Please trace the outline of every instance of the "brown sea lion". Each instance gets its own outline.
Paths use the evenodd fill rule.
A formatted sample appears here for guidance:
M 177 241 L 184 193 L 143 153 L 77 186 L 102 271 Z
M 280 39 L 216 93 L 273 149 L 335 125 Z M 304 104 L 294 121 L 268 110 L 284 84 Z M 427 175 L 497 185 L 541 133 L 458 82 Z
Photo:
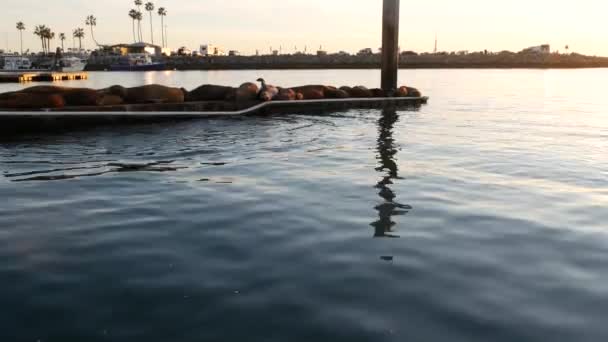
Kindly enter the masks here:
M 372 92 L 373 97 L 379 98 L 386 97 L 386 93 L 383 89 L 379 88 L 374 88 L 369 90 Z
M 184 102 L 184 94 L 181 89 L 169 87 L 154 84 L 152 85 L 148 85 L 130 88 L 126 88 L 126 96 L 124 97 L 125 103 L 180 103 Z
M 124 99 L 121 97 L 116 95 L 106 94 L 101 94 L 98 101 L 98 105 L 101 106 L 108 106 L 119 105 L 124 104 Z
M 0 108 L 21 109 L 32 109 L 55 108 L 63 108 L 65 105 L 65 100 L 63 96 L 59 94 L 47 93 L 27 93 L 15 92 L 11 95 L 7 94 L 0 99 Z
M 240 102 L 247 101 L 253 101 L 257 99 L 259 93 L 259 89 L 257 85 L 253 83 L 249 82 L 247 82 L 239 86 L 239 87 L 236 91 L 236 101 Z
M 124 87 L 119 85 L 114 85 L 107 88 L 101 89 L 97 92 L 101 95 L 110 95 L 117 96 L 123 99 L 124 100 L 127 96 L 127 88 Z
M 308 100 L 323 99 L 325 98 L 325 93 L 328 87 L 321 85 L 304 85 L 306 86 L 292 87 L 291 89 L 298 93 L 302 94 L 304 100 Z
M 407 87 L 403 86 L 397 89 L 394 94 L 395 97 L 406 97 L 408 96 L 408 92 Z
M 280 88 L 278 94 L 272 99 L 275 101 L 289 101 L 296 100 L 296 93 L 293 89 L 289 88 Z
M 207 84 L 200 86 L 193 90 L 188 92 L 186 99 L 186 101 L 190 102 L 195 101 L 219 101 L 234 100 L 236 96 L 237 89 L 232 87 L 215 85 Z
M 331 86 L 326 86 L 325 89 L 324 94 L 326 98 L 331 98 L 335 99 L 348 98 L 349 94 L 345 91 Z
M 263 101 L 270 101 L 279 93 L 279 89 L 275 86 L 266 84 L 265 80 L 261 78 L 260 77 L 257 81 L 261 83 L 261 87 L 259 95 L 259 99 Z
M 351 97 L 356 98 L 368 98 L 373 97 L 373 93 L 367 88 L 363 86 L 356 86 L 351 89 L 349 93 Z
M 347 93 L 349 98 L 350 96 L 351 98 L 351 93 L 353 88 L 348 86 L 343 86 L 338 89 L 341 90 Z
M 408 96 L 413 97 L 420 97 L 422 96 L 421 92 L 417 89 L 412 87 L 404 87 L 407 89 L 408 95 Z
M 66 106 L 94 106 L 98 104 L 99 95 L 97 91 L 89 88 L 73 88 L 53 86 L 35 86 L 20 90 L 18 93 L 34 94 L 41 95 L 56 94 L 64 97 Z

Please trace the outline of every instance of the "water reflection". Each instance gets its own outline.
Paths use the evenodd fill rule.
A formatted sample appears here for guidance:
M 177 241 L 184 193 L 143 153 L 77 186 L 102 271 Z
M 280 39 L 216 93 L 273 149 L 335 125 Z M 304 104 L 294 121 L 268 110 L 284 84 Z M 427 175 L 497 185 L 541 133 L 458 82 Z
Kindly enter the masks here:
M 383 110 L 381 118 L 378 121 L 377 158 L 379 161 L 379 165 L 375 170 L 383 174 L 382 177 L 375 187 L 379 190 L 379 195 L 384 202 L 375 207 L 378 212 L 379 219 L 371 224 L 375 230 L 374 237 L 381 238 L 400 238 L 395 234 L 393 229 L 396 224 L 391 218 L 394 216 L 407 214 L 412 207 L 408 205 L 401 204 L 396 201 L 397 196 L 390 186 L 395 179 L 400 179 L 398 172 L 398 166 L 395 160 L 398 151 L 394 144 L 393 132 L 394 126 L 399 119 L 396 109 L 392 108 L 388 108 Z

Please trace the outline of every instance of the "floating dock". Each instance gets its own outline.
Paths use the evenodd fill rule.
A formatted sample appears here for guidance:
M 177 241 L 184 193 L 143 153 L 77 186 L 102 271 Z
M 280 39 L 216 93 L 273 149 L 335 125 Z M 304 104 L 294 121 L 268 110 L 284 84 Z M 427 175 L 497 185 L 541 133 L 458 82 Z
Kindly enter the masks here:
M 92 107 L 69 107 L 61 109 L 33 111 L 19 111 L 0 109 L 0 130 L 1 136 L 13 135 L 25 132 L 33 132 L 59 130 L 68 130 L 105 125 L 132 123 L 144 123 L 218 117 L 236 117 L 262 115 L 301 114 L 316 114 L 354 109 L 380 109 L 393 108 L 398 109 L 417 108 L 427 103 L 428 97 L 397 97 L 393 98 L 358 98 L 311 100 L 256 102 L 246 104 L 218 101 L 177 103 L 177 104 L 143 104 L 108 106 Z
M 84 80 L 88 79 L 88 72 L 63 72 L 41 71 L 28 71 L 26 72 L 0 72 L 0 83 L 13 83 L 36 82 L 52 82 L 56 81 L 79 80 Z

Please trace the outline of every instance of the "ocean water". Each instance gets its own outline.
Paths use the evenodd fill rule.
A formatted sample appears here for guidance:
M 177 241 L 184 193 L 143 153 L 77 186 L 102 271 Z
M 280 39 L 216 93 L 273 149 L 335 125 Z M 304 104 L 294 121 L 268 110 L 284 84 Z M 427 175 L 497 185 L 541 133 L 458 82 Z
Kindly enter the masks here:
M 403 111 L 353 110 L 315 115 L 288 113 L 284 115 L 108 127 L 58 134 L 34 134 L 0 142 L 0 342 L 195 341 L 484 341 L 607 341 L 608 333 L 608 99 L 600 82 L 608 76 L 608 69 L 589 70 L 403 70 L 399 79 L 431 97 L 427 106 Z M 270 83 L 284 86 L 315 83 L 378 86 L 379 70 L 324 70 L 320 71 L 244 71 L 132 73 L 91 73 L 89 81 L 64 84 L 95 87 L 160 83 L 191 88 L 204 83 L 234 85 L 263 76 Z M 21 85 L 0 85 L 0 92 L 16 89 Z

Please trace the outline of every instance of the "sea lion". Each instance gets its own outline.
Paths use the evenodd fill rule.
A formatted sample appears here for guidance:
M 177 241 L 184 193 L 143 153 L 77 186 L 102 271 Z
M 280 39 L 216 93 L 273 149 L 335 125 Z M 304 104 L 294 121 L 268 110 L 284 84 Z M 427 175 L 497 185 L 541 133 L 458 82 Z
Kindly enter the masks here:
M 94 106 L 98 104 L 99 95 L 97 91 L 89 88 L 73 88 L 53 86 L 35 86 L 20 90 L 18 93 L 33 94 L 42 96 L 52 94 L 56 94 L 63 97 L 67 106 Z
M 356 86 L 351 89 L 349 93 L 351 97 L 356 98 L 369 98 L 373 97 L 373 93 L 367 88 L 363 86 Z
M 152 85 L 148 85 L 130 88 L 126 88 L 126 96 L 124 97 L 125 103 L 133 103 L 137 104 L 144 103 L 184 103 L 184 94 L 181 89 L 163 86 L 161 85 L 154 84 Z
M 326 86 L 325 89 L 324 94 L 326 98 L 340 99 L 347 98 L 350 96 L 346 91 L 337 88 L 332 86 Z
M 62 108 L 66 105 L 64 97 L 60 94 L 46 93 L 27 93 L 15 92 L 11 94 L 7 94 L 0 99 L 0 108 L 23 109 L 32 109 L 55 108 Z
M 193 90 L 188 92 L 186 99 L 186 101 L 190 102 L 195 101 L 220 101 L 233 100 L 235 99 L 237 90 L 233 87 L 214 85 L 207 84 L 200 86 Z
M 249 82 L 241 84 L 238 89 L 236 91 L 236 101 L 239 102 L 249 101 L 253 101 L 257 99 L 259 93 L 259 89 L 257 85 L 253 83 Z
M 386 97 L 386 93 L 383 89 L 379 88 L 374 88 L 369 90 L 372 92 L 373 97 L 379 98 Z
M 111 106 L 124 104 L 124 99 L 121 97 L 116 95 L 106 94 L 101 94 L 98 101 L 98 106 Z
M 326 97 L 325 94 L 327 87 L 322 85 L 304 85 L 306 86 L 292 87 L 291 89 L 298 93 L 302 94 L 304 100 L 310 100 L 323 99 Z
M 280 88 L 278 94 L 272 99 L 275 101 L 289 101 L 296 100 L 297 93 L 292 89 L 290 88 Z
M 407 87 L 403 86 L 397 89 L 394 94 L 395 97 L 407 97 L 409 93 Z
M 124 87 L 119 85 L 114 85 L 107 88 L 101 89 L 97 92 L 101 95 L 111 95 L 119 97 L 123 99 L 124 100 L 127 96 L 127 88 Z
M 420 97 L 422 96 L 421 92 L 417 89 L 412 87 L 404 87 L 407 89 L 408 95 L 408 96 L 413 97 Z
M 350 96 L 351 98 L 351 93 L 353 88 L 348 86 L 343 86 L 338 89 L 341 90 L 347 93 L 349 98 Z
M 272 85 L 268 85 L 263 78 L 260 78 L 256 81 L 261 83 L 261 87 L 259 95 L 259 99 L 263 101 L 270 101 L 279 93 L 279 89 L 276 87 Z

